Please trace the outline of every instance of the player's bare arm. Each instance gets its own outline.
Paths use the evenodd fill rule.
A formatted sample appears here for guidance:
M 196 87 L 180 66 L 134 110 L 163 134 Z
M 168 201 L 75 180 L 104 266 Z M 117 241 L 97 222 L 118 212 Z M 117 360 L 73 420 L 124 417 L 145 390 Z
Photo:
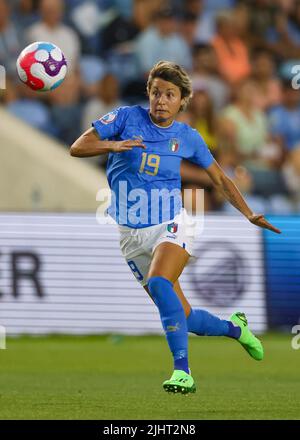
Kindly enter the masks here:
M 250 208 L 247 204 L 242 195 L 234 183 L 225 173 L 215 160 L 206 170 L 208 174 L 212 180 L 213 184 L 217 190 L 221 192 L 225 199 L 227 200 L 237 209 L 252 223 L 260 227 L 268 229 L 276 233 L 281 233 L 281 231 L 272 225 L 266 220 L 262 214 L 255 214 Z
M 101 155 L 111 152 L 120 153 L 131 150 L 134 147 L 146 148 L 139 139 L 119 141 L 115 141 L 101 140 L 97 132 L 94 128 L 90 128 L 79 137 L 72 145 L 70 151 L 71 156 L 78 157 L 89 157 Z

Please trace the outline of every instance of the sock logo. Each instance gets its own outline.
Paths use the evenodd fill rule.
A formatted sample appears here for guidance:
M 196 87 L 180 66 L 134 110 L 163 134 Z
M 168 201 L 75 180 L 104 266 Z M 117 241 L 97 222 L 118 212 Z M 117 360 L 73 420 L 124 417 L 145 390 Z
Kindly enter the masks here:
M 176 324 L 177 325 L 172 326 L 174 325 L 168 325 L 166 329 L 167 332 L 174 332 L 180 329 L 180 325 L 178 321 Z

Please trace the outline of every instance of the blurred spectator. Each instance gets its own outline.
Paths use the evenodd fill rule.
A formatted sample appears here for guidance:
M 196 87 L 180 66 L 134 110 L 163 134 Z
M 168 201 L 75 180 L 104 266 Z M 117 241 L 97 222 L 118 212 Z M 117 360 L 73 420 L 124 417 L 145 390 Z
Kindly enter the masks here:
M 51 111 L 53 123 L 57 127 L 59 140 L 70 146 L 81 133 L 81 128 L 82 108 L 80 100 L 80 76 L 75 70 L 74 72 L 69 73 L 64 81 L 63 86 L 47 93 L 49 102 L 51 105 Z
M 283 101 L 281 105 L 273 109 L 270 113 L 271 132 L 274 136 L 278 136 L 287 152 L 287 159 L 284 169 L 284 173 L 287 184 L 290 190 L 297 198 L 300 202 L 300 103 L 299 90 L 292 89 L 290 81 L 285 81 L 283 89 Z
M 222 168 L 237 186 L 250 207 L 256 212 L 258 201 L 257 196 L 252 196 L 253 188 L 253 179 L 247 168 L 239 164 L 239 159 L 237 151 L 233 146 L 222 143 L 222 147 L 217 150 L 215 157 Z M 225 200 L 223 198 L 219 192 L 214 192 L 214 197 L 219 207 L 226 212 L 233 214 L 238 212 L 234 209 L 231 209 L 231 204 Z M 262 212 L 259 208 L 257 212 Z M 264 206 L 262 202 L 260 206 Z
M 153 20 L 154 15 L 156 14 L 165 2 L 154 0 L 155 1 L 141 0 L 134 0 L 133 5 L 132 16 L 129 18 L 124 18 L 121 13 L 116 12 L 107 25 L 103 27 L 100 37 L 104 54 L 112 49 L 116 49 L 121 53 L 134 51 L 131 44 L 138 34 L 150 26 Z
M 179 14 L 191 14 L 197 17 L 197 22 L 195 34 L 195 41 L 198 43 L 206 43 L 210 41 L 213 37 L 215 33 L 215 24 L 214 15 L 211 11 L 204 7 L 204 0 L 184 0 L 182 3 L 182 9 Z
M 93 54 L 100 53 L 101 48 L 101 43 L 99 40 L 98 33 L 102 24 L 102 18 L 104 22 L 109 19 L 110 11 L 106 12 L 101 10 L 101 4 L 97 1 L 84 0 L 76 1 L 75 4 L 70 4 L 70 0 L 67 0 L 67 5 L 68 17 L 70 23 L 75 29 L 79 36 L 80 36 L 82 48 L 82 52 L 86 54 Z M 68 6 L 72 6 L 68 9 Z M 114 11 L 112 11 L 113 15 Z
M 188 108 L 183 112 L 179 113 L 176 119 L 177 121 L 190 125 L 192 125 L 193 121 L 193 116 L 192 111 Z
M 132 18 L 134 5 L 134 0 L 114 0 L 114 2 L 118 10 L 121 14 L 123 16 L 128 19 Z
M 285 11 L 283 8 L 276 11 L 273 24 L 268 28 L 265 37 L 269 47 L 280 59 L 295 58 L 299 58 L 300 46 L 300 2 L 295 0 Z
M 104 115 L 109 112 L 119 107 L 124 104 L 120 101 L 119 90 L 119 85 L 118 81 L 116 77 L 110 73 L 106 73 L 101 80 L 97 83 L 97 92 L 96 96 L 88 101 L 85 106 L 83 110 L 82 119 L 82 131 L 85 131 L 91 127 L 91 123 Z M 88 159 L 89 161 L 95 165 L 105 167 L 108 158 L 108 154 Z
M 217 111 L 224 107 L 227 102 L 229 95 L 229 88 L 225 81 L 219 76 L 217 60 L 214 48 L 210 45 L 206 44 L 196 44 L 193 49 L 193 70 L 191 76 L 194 87 L 199 83 L 203 85 L 213 100 L 214 108 Z
M 0 0 L 0 64 L 4 66 L 9 76 L 15 77 L 16 67 L 16 60 L 24 46 L 24 42 L 22 37 L 18 30 L 11 20 L 11 12 L 8 0 Z
M 292 88 L 290 80 L 283 83 L 283 95 L 282 104 L 271 110 L 269 118 L 272 134 L 280 137 L 286 150 L 288 151 L 292 151 L 300 147 L 300 100 L 299 91 Z
M 91 127 L 91 122 L 97 119 L 116 108 L 122 105 L 119 95 L 119 84 L 117 78 L 108 72 L 98 83 L 97 91 L 97 95 L 95 97 L 88 101 L 84 108 L 83 112 L 82 121 L 82 130 L 84 131 Z
M 102 52 L 104 56 L 109 52 L 114 49 L 124 51 L 128 51 L 131 46 L 129 45 L 139 33 L 142 29 L 143 23 L 140 22 L 140 15 L 133 15 L 131 20 L 124 18 L 120 13 L 115 13 L 115 14 L 107 25 L 102 29 L 98 38 L 101 40 Z M 137 10 L 135 7 L 134 9 L 135 13 Z
M 35 99 L 36 92 L 33 91 L 25 85 L 21 84 L 17 87 L 8 80 L 7 87 L 8 85 L 6 96 L 7 109 L 10 113 L 19 118 L 24 122 L 39 130 L 40 130 L 49 135 L 56 135 L 57 133 L 56 127 L 53 125 L 50 112 L 46 104 Z
M 102 54 L 111 72 L 118 76 L 125 96 L 128 97 L 128 101 L 135 103 L 144 99 L 145 84 L 141 82 L 144 80 L 137 68 L 137 60 L 135 54 L 136 39 L 141 32 L 147 29 L 153 20 L 153 15 L 159 10 L 161 5 L 159 0 L 150 1 L 146 0 L 134 0 L 132 16 L 129 20 L 120 14 L 115 14 L 102 30 L 99 37 L 103 48 Z M 161 3 L 165 4 L 165 0 Z
M 212 12 L 217 13 L 221 10 L 230 9 L 234 7 L 236 5 L 237 1 L 238 0 L 204 0 L 204 8 L 209 11 Z
M 161 7 L 165 6 L 170 2 L 167 0 L 114 0 L 114 4 L 118 11 L 125 17 L 130 20 L 135 15 L 134 8 L 137 7 L 140 9 L 141 19 L 144 23 L 143 28 L 148 27 L 153 18 L 153 14 L 157 12 Z M 144 14 L 141 13 L 144 12 Z
M 282 12 L 289 14 L 292 13 L 295 3 L 298 0 L 276 0 L 276 2 L 275 2 L 278 6 Z
M 74 69 L 79 61 L 80 51 L 80 43 L 79 38 L 73 29 L 63 23 L 62 21 L 64 10 L 64 4 L 63 0 L 41 0 L 39 11 L 41 16 L 41 20 L 27 29 L 27 38 L 29 43 L 37 41 L 49 41 L 57 45 L 64 53 L 67 60 L 69 69 Z
M 14 23 L 17 23 L 18 28 L 24 31 L 24 29 L 28 27 L 38 20 L 38 7 L 40 0 L 15 0 L 14 2 L 13 19 Z
M 246 77 L 249 75 L 251 70 L 248 51 L 247 47 L 237 34 L 236 22 L 232 13 L 227 11 L 218 14 L 216 23 L 217 31 L 216 35 L 211 42 L 215 49 L 218 61 L 220 74 L 230 83 L 233 84 Z
M 182 160 L 181 167 L 182 189 L 191 189 L 193 194 L 193 204 L 195 207 L 196 190 L 200 188 L 204 189 L 204 211 L 210 211 L 223 209 L 224 200 L 218 191 L 214 187 L 211 180 L 208 176 L 204 169 L 199 169 L 199 167 L 188 161 Z M 235 148 L 232 145 L 228 146 L 222 143 L 222 148 L 213 151 L 213 155 L 223 169 L 235 182 L 238 186 L 240 190 L 245 196 L 252 191 L 253 185 L 252 177 L 245 167 L 238 165 L 238 155 Z
M 256 107 L 264 111 L 268 110 L 272 107 L 280 104 L 282 99 L 281 81 L 276 75 L 276 67 L 271 53 L 265 49 L 262 49 L 255 52 L 252 57 L 252 76 L 256 85 L 258 92 L 255 96 L 256 100 L 255 103 Z
M 81 57 L 80 64 L 80 71 L 82 83 L 82 90 L 84 98 L 89 98 L 96 95 L 98 92 L 98 82 L 102 79 L 106 72 L 105 62 L 99 57 L 91 55 L 85 55 Z
M 197 16 L 194 14 L 187 12 L 181 16 L 180 21 L 180 25 L 179 30 L 181 35 L 184 39 L 190 48 L 191 50 L 195 42 L 195 39 L 197 27 Z
M 8 75 L 5 93 L 0 90 L 0 101 L 14 114 L 45 133 L 56 136 L 65 144 L 69 144 L 98 117 L 125 103 L 147 105 L 145 78 L 152 65 L 160 59 L 169 59 L 182 65 L 189 70 L 193 84 L 194 96 L 188 109 L 179 115 L 177 119 L 196 128 L 203 137 L 224 170 L 230 175 L 254 210 L 278 213 L 291 213 L 291 205 L 285 195 L 291 193 L 300 210 L 300 113 L 299 90 L 292 90 L 292 66 L 300 64 L 300 0 L 9 0 L 0 0 L 0 63 L 14 76 L 16 58 L 28 41 L 49 40 L 61 47 L 68 61 L 69 74 L 62 86 L 50 93 L 36 93 L 19 82 L 15 84 Z M 194 200 L 197 187 L 205 188 L 205 210 L 215 210 L 223 207 L 226 212 L 234 213 L 215 191 L 206 173 L 191 163 L 182 161 L 182 187 L 193 189 Z M 104 156 L 93 160 L 99 165 L 107 160 Z M 227 105 L 232 94 L 235 100 L 231 105 Z M 284 93 L 280 87 L 284 80 Z
M 137 38 L 135 51 L 137 62 L 137 68 L 141 75 L 146 76 L 153 65 L 161 59 L 171 60 L 190 70 L 192 65 L 191 58 L 191 54 L 188 46 L 184 39 L 177 33 L 177 22 L 174 13 L 171 9 L 163 9 L 156 14 L 153 24 L 150 28 L 141 33 L 139 37 Z
M 250 45 L 251 34 L 250 25 L 250 12 L 249 8 L 246 3 L 242 2 L 238 4 L 237 4 L 233 10 L 232 11 L 235 23 L 237 35 L 247 46 L 249 49 Z
M 211 211 L 217 208 L 213 194 L 214 189 L 211 180 L 205 171 L 189 161 L 184 160 L 181 162 L 181 166 L 180 170 L 181 172 L 182 186 L 182 192 L 186 190 L 192 190 L 192 205 L 186 205 L 187 201 L 185 198 L 184 205 L 187 210 L 191 212 L 195 213 L 197 189 L 204 189 L 204 211 Z
M 282 147 L 269 136 L 267 119 L 264 113 L 255 106 L 255 97 L 259 92 L 253 80 L 247 79 L 237 86 L 235 90 L 235 103 L 225 108 L 220 119 L 219 133 L 222 140 L 224 139 L 235 147 L 239 155 L 239 159 L 237 164 L 244 164 L 251 173 L 255 184 L 254 192 L 260 195 L 267 197 L 274 193 L 285 193 L 286 189 L 280 173 L 278 169 L 282 165 L 283 157 Z
M 193 97 L 187 110 L 177 118 L 180 121 L 188 124 L 197 130 L 207 144 L 209 148 L 213 153 L 215 155 L 218 145 L 215 116 L 212 101 L 209 95 L 201 83 L 193 86 Z M 194 212 L 195 207 L 196 191 L 199 187 L 204 189 L 204 211 L 210 211 L 216 209 L 220 203 L 216 198 L 214 188 L 210 179 L 204 170 L 198 167 L 192 163 L 184 160 L 181 165 L 182 188 L 183 190 L 188 189 L 192 190 L 193 206 L 184 206 L 189 210 Z
M 261 110 L 256 107 L 257 96 L 259 93 L 254 81 L 250 79 L 246 79 L 239 83 L 235 88 L 235 101 L 224 109 L 221 114 L 220 121 L 220 126 L 222 138 L 228 138 L 231 144 L 235 146 L 240 155 L 240 159 L 245 163 L 257 159 L 261 150 L 265 143 L 268 136 L 268 124 L 266 116 Z
M 268 48 L 268 45 L 266 41 L 266 35 L 269 28 L 273 26 L 275 14 L 278 9 L 278 7 L 273 0 L 246 0 L 246 4 L 248 5 L 249 9 L 250 31 L 250 47 L 253 49 L 257 49 Z
M 21 99 L 10 103 L 7 107 L 8 111 L 15 116 L 21 119 L 28 124 L 40 130 L 49 135 L 54 135 L 54 131 L 51 127 L 51 116 L 48 109 L 46 105 L 41 102 L 34 100 L 25 99 Z
M 201 135 L 211 151 L 215 150 L 217 147 L 216 124 L 216 119 L 213 107 L 212 101 L 208 93 L 202 85 L 195 83 L 193 89 L 194 92 L 189 108 L 192 114 L 192 127 L 196 129 Z

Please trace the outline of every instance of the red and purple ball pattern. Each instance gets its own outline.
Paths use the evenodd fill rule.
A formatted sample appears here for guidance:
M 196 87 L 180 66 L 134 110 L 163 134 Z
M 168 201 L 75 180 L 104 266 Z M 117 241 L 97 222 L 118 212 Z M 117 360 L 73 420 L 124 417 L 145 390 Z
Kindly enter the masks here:
M 57 88 L 63 81 L 67 72 L 67 63 L 63 53 L 57 46 L 52 43 L 46 42 L 36 42 L 26 47 L 21 53 L 17 61 L 17 70 L 20 80 L 33 90 L 38 91 L 48 91 Z

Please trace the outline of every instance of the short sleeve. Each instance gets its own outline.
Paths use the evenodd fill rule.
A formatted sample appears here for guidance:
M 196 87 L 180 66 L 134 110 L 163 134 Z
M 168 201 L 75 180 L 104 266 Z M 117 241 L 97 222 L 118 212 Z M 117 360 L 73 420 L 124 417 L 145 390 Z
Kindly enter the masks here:
M 129 113 L 130 107 L 120 107 L 108 113 L 97 120 L 92 122 L 92 125 L 96 130 L 99 135 L 100 139 L 104 140 L 113 138 L 122 132 L 127 118 Z
M 192 162 L 202 167 L 203 168 L 207 168 L 214 162 L 214 158 L 205 142 L 197 130 L 191 128 L 188 137 L 188 141 L 191 147 L 191 151 L 192 155 L 187 159 Z

